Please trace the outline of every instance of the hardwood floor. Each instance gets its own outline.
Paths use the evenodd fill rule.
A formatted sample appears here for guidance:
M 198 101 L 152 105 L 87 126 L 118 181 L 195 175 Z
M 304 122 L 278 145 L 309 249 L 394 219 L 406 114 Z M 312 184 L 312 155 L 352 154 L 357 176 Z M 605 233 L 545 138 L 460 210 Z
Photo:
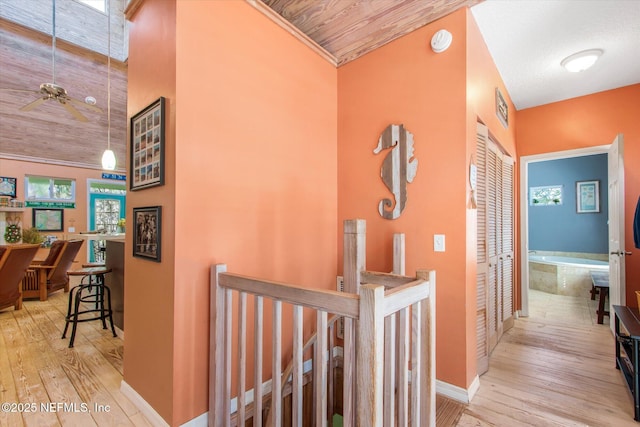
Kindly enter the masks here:
M 530 295 L 530 317 L 517 319 L 514 327 L 504 335 L 492 354 L 489 371 L 480 378 L 481 386 L 473 401 L 467 406 L 456 425 L 463 426 L 637 426 L 633 419 L 633 402 L 620 373 L 615 367 L 614 339 L 605 316 L 605 325 L 597 325 L 595 319 L 595 303 L 585 298 L 562 297 L 533 291 Z
M 614 344 L 606 316 L 604 325 L 597 325 L 595 319 L 595 302 L 582 298 L 554 296 L 533 291 L 530 295 L 530 317 L 516 320 L 514 328 L 507 332 L 492 354 L 489 372 L 482 376 L 480 389 L 471 403 L 466 406 L 437 396 L 437 427 L 456 426 L 634 426 L 632 400 L 619 371 L 614 368 Z M 0 403 L 36 403 L 36 411 L 23 413 L 0 411 L 0 426 L 147 426 L 152 425 L 119 390 L 122 377 L 123 341 L 114 337 L 97 322 L 84 323 L 79 326 L 74 349 L 68 349 L 68 339 L 60 339 L 67 307 L 68 295 L 58 291 L 47 302 L 25 301 L 22 311 L 0 310 Z M 96 405 L 109 405 L 109 411 L 96 411 Z M 41 403 L 52 403 L 52 407 L 40 407 Z
M 51 295 L 47 302 L 25 301 L 22 310 L 15 311 L 11 309 L 0 311 L 0 403 L 17 404 L 0 410 L 0 427 L 32 426 L 36 427 L 51 426 L 151 426 L 149 422 L 120 390 L 123 371 L 123 342 L 121 338 L 113 338 L 109 330 L 103 330 L 100 321 L 79 324 L 73 349 L 68 348 L 68 334 L 66 339 L 61 339 L 69 294 L 58 292 Z

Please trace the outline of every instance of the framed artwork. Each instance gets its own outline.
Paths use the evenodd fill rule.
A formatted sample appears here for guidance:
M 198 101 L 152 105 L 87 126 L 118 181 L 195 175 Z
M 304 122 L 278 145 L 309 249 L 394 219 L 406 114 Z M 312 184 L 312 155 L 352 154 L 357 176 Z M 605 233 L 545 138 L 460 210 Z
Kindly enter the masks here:
M 0 177 L 0 196 L 7 196 L 11 198 L 16 198 L 16 178 L 6 177 Z
M 599 180 L 594 180 L 592 181 L 580 181 L 576 182 L 577 212 L 578 213 L 595 213 L 600 212 L 599 195 Z
M 40 209 L 34 208 L 32 211 L 32 226 L 41 231 L 63 231 L 64 219 L 64 209 Z
M 161 262 L 161 216 L 162 206 L 155 206 L 151 207 L 133 208 L 134 223 L 133 236 L 133 256 L 143 258 L 157 262 Z
M 165 135 L 164 131 L 165 123 L 165 98 L 161 97 L 131 118 L 130 131 L 130 189 L 134 191 L 164 184 Z
M 555 185 L 532 187 L 529 188 L 529 206 L 556 206 L 563 205 L 563 186 L 559 184 Z
M 496 107 L 496 113 L 500 121 L 505 128 L 508 128 L 508 106 L 502 94 L 498 88 L 495 89 Z

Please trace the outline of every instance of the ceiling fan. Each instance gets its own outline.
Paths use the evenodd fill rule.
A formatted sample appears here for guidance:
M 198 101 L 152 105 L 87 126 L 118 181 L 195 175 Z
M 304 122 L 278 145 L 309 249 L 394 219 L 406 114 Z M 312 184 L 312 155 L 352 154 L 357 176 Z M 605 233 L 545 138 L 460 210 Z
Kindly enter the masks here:
M 59 103 L 78 120 L 82 122 L 87 122 L 88 120 L 73 104 L 84 107 L 96 112 L 102 112 L 102 109 L 96 106 L 74 98 L 70 97 L 67 93 L 66 89 L 55 83 L 55 53 L 56 49 L 55 0 L 53 0 L 52 37 L 52 83 L 41 83 L 39 90 L 24 90 L 3 88 L 2 91 L 36 93 L 40 97 L 18 109 L 21 111 L 30 111 L 49 100 L 53 100 Z

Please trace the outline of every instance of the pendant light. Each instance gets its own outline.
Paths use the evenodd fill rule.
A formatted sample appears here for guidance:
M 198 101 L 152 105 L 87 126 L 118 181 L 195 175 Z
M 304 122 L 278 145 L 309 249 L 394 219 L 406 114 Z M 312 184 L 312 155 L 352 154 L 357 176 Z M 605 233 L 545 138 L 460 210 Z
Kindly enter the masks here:
M 107 77 L 107 120 L 108 124 L 107 135 L 107 148 L 104 152 L 102 158 L 102 167 L 106 170 L 114 170 L 116 166 L 116 160 L 115 153 L 111 150 L 110 145 L 111 110 L 110 106 L 111 102 L 111 81 L 110 76 L 111 62 L 110 47 L 111 43 L 110 28 L 111 15 L 110 6 L 110 1 L 107 0 L 108 30 L 108 42 Z

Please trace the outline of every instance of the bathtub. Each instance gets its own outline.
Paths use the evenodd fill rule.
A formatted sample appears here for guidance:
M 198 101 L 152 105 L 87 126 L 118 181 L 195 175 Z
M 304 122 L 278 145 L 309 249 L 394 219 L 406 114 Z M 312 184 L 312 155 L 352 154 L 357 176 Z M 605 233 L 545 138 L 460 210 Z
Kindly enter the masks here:
M 582 258 L 570 256 L 539 254 L 529 254 L 529 288 L 538 290 L 549 293 L 563 295 L 581 297 L 590 297 L 591 282 L 590 271 L 604 271 L 608 272 L 609 268 L 608 261 L 593 259 Z

